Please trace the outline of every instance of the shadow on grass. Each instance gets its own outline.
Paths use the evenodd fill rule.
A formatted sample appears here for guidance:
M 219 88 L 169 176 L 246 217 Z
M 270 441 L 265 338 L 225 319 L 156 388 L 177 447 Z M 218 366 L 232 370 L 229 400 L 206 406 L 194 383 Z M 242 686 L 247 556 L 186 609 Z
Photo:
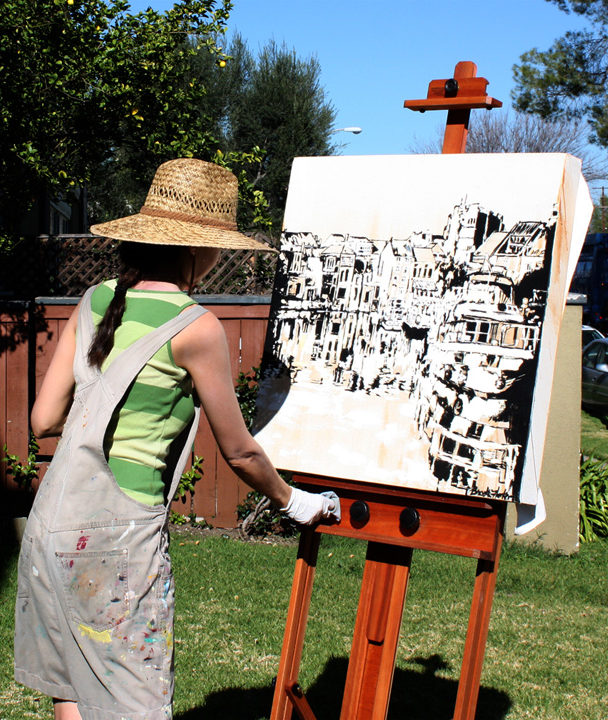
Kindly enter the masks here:
M 0 517 L 0 546 L 3 550 L 0 554 L 0 587 L 4 588 L 5 584 L 5 576 L 8 570 L 13 567 L 14 557 L 18 554 L 20 545 L 18 536 L 12 518 Z
M 602 423 L 607 430 L 608 428 L 608 407 L 604 406 L 598 406 L 588 405 L 583 402 L 582 408 L 587 414 L 596 419 Z
M 396 668 L 388 716 L 388 720 L 406 717 L 410 720 L 450 720 L 453 716 L 458 682 L 436 676 L 437 671 L 449 666 L 440 656 L 434 655 L 427 658 L 416 658 L 415 662 L 424 667 L 424 672 Z M 231 688 L 211 694 L 203 706 L 176 715 L 174 720 L 203 720 L 209 717 L 225 717 L 243 720 L 258 720 L 269 717 L 273 694 L 272 686 L 245 689 Z M 312 708 L 317 720 L 335 720 L 339 717 L 348 662 L 347 658 L 332 658 L 326 665 L 322 673 L 306 692 L 306 697 Z M 475 720 L 502 720 L 512 705 L 508 695 L 494 688 L 481 687 Z

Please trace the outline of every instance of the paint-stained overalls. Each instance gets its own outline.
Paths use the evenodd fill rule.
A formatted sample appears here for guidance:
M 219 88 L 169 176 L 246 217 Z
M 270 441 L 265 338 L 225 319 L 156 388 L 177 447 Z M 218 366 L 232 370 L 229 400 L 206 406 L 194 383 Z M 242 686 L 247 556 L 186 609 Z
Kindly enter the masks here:
M 194 305 L 130 345 L 102 372 L 87 363 L 87 354 L 94 332 L 90 303 L 92 288 L 84 295 L 79 312 L 74 369 L 76 388 L 73 402 L 58 448 L 38 492 L 25 531 L 20 556 L 15 641 L 15 680 L 49 695 L 77 702 L 83 720 L 165 720 L 172 717 L 173 673 L 173 583 L 168 547 L 168 504 L 175 491 L 189 453 L 198 423 L 198 407 L 191 426 L 187 428 L 165 505 L 148 506 L 128 497 L 118 486 L 103 454 L 104 436 L 115 409 L 146 362 L 179 331 L 206 311 Z

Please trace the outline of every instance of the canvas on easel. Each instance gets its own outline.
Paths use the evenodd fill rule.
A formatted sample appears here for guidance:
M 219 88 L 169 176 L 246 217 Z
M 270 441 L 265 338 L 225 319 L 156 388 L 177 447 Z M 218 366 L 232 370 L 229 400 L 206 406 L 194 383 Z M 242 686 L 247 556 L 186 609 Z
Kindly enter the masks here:
M 275 465 L 281 469 L 391 486 L 535 504 L 558 332 L 572 271 L 583 241 L 591 205 L 578 160 L 563 154 L 300 157 L 294 161 L 286 208 L 279 265 L 271 310 L 254 431 Z

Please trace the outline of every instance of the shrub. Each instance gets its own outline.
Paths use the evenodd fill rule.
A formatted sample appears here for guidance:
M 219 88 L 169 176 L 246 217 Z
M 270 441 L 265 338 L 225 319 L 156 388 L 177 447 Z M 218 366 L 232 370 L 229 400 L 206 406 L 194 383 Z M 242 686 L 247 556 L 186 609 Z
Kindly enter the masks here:
M 37 459 L 37 455 L 39 450 L 39 446 L 33 434 L 31 434 L 28 445 L 28 455 L 26 461 L 22 463 L 18 455 L 9 453 L 6 444 L 3 448 L 4 456 L 1 460 L 6 464 L 7 474 L 12 476 L 19 487 L 27 492 L 31 492 L 33 481 L 37 479 L 39 470 Z
M 242 503 L 237 506 L 237 515 L 241 530 L 245 535 L 265 536 L 273 534 L 288 537 L 295 535 L 297 531 L 296 523 L 284 516 L 275 508 L 267 497 L 256 491 L 250 491 Z
M 189 493 L 190 495 L 190 512 L 187 516 L 172 509 L 169 515 L 170 522 L 176 525 L 182 525 L 189 521 L 195 523 L 196 519 L 192 510 L 192 501 L 195 489 L 195 484 L 202 478 L 202 472 L 201 468 L 203 461 L 202 457 L 195 455 L 191 467 L 182 474 L 174 497 L 174 501 L 180 500 L 184 504 Z
M 260 371 L 259 367 L 252 367 L 250 371 L 246 373 L 240 371 L 238 376 L 235 391 L 243 418 L 248 429 L 250 429 L 252 425 L 255 413 L 256 401 L 259 388 Z
M 580 468 L 580 520 L 579 537 L 582 542 L 588 542 L 608 536 L 608 463 L 604 461 L 599 461 L 591 457 L 584 460 Z

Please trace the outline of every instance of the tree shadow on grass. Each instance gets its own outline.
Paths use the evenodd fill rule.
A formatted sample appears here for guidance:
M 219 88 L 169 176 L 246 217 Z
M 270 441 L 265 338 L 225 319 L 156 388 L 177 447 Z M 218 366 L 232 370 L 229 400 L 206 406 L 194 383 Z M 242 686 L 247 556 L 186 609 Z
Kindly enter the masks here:
M 19 551 L 20 544 L 17 530 L 11 518 L 0 517 L 0 546 L 3 550 L 0 554 L 0 587 L 4 589 L 7 572 L 13 567 L 15 561 L 14 559 Z
M 588 405 L 583 402 L 582 408 L 587 414 L 594 418 L 598 420 L 603 424 L 606 429 L 608 429 L 608 407 L 604 406 L 600 406 Z
M 387 720 L 396 720 L 406 717 L 410 720 L 450 720 L 453 716 L 458 682 L 437 676 L 438 671 L 449 666 L 440 656 L 434 655 L 427 658 L 415 658 L 415 662 L 424 667 L 424 671 L 395 669 L 393 687 Z M 176 715 L 174 720 L 202 720 L 206 718 L 223 717 L 239 720 L 260 720 L 270 716 L 273 693 L 272 686 L 246 688 L 230 688 L 209 695 L 204 705 Z M 331 658 L 321 674 L 306 692 L 306 697 L 312 708 L 317 720 L 335 720 L 339 717 L 348 662 L 348 658 Z M 507 694 L 493 688 L 481 687 L 475 720 L 500 720 L 504 718 L 512 704 Z

